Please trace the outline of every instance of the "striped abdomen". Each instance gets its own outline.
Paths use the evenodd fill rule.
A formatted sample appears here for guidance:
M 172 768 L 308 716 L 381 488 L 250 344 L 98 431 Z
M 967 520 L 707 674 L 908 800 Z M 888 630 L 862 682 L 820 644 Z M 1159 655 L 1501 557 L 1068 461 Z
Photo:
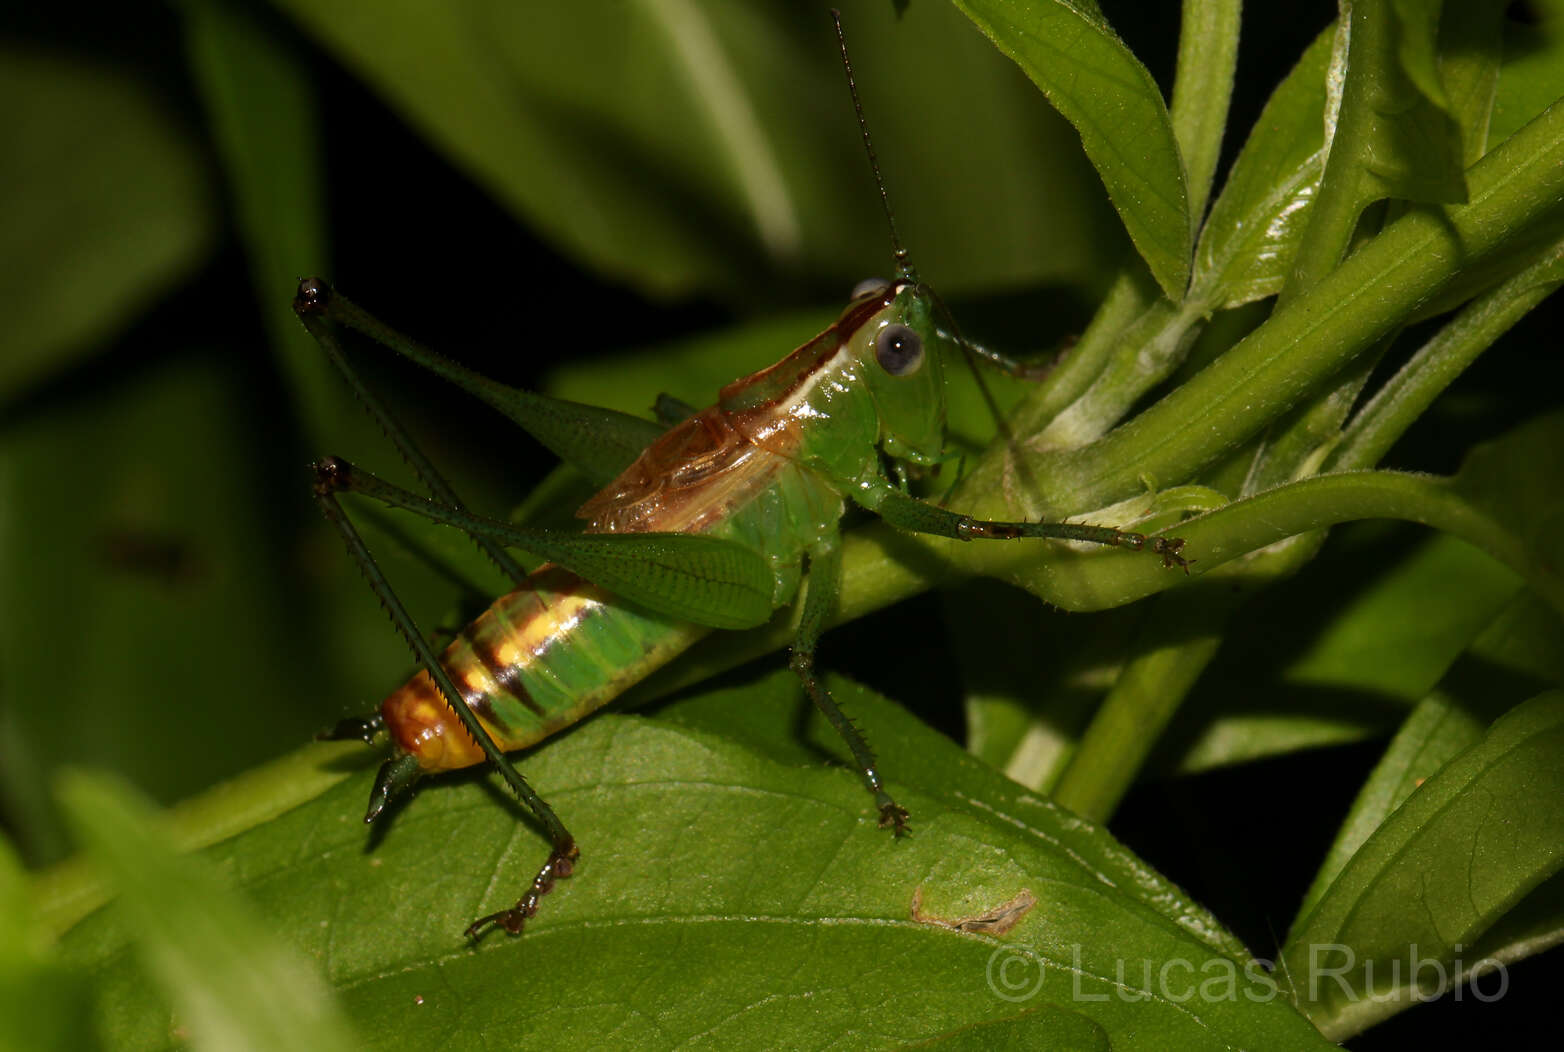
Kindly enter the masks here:
M 546 564 L 518 589 L 500 598 L 454 640 L 441 659 L 465 699 L 502 751 L 525 748 L 583 718 L 683 651 L 709 630 L 630 607 L 566 570 Z M 580 511 L 594 532 L 714 532 L 750 546 L 770 559 L 777 575 L 775 593 L 778 604 L 790 599 L 797 586 L 803 547 L 841 515 L 841 497 L 789 458 L 758 447 L 730 425 L 724 412 L 709 408 L 668 432 Z M 421 671 L 382 703 L 381 712 L 395 742 L 429 773 L 480 763 L 484 755 L 456 718 L 427 671 Z
M 678 654 L 706 632 L 703 628 L 663 618 L 615 603 L 607 594 L 568 571 L 548 564 L 530 576 L 523 586 L 497 600 L 448 646 L 441 659 L 464 698 L 502 751 L 525 748 L 584 717 Z M 464 767 L 483 761 L 483 752 L 457 721 L 427 671 L 420 671 L 381 704 L 383 719 L 400 749 L 415 756 L 426 773 Z

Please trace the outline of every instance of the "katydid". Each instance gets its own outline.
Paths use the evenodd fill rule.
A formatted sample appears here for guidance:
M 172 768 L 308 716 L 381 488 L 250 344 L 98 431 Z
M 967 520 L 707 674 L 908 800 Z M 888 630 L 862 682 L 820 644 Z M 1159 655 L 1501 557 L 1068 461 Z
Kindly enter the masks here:
M 715 402 L 662 432 L 641 420 L 505 387 L 442 358 L 384 325 L 316 279 L 301 281 L 294 308 L 429 489 L 433 500 L 396 487 L 336 457 L 316 462 L 316 497 L 424 666 L 368 719 L 342 721 L 332 735 L 373 740 L 388 731 L 394 752 L 378 772 L 366 822 L 422 776 L 490 761 L 542 824 L 552 842 L 549 857 L 515 905 L 480 918 L 465 930 L 474 938 L 493 926 L 518 934 L 556 880 L 570 875 L 580 857 L 575 837 L 504 756 L 580 721 L 712 630 L 756 627 L 802 594 L 802 610 L 790 662 L 808 695 L 843 738 L 878 809 L 879 826 L 905 833 L 909 817 L 887 791 L 866 739 L 837 706 L 814 667 L 815 646 L 834 605 L 840 568 L 840 522 L 849 500 L 904 530 L 964 540 L 1039 538 L 1078 540 L 1153 551 L 1169 566 L 1184 566 L 1180 540 L 1082 524 L 981 521 L 922 502 L 905 491 L 906 472 L 944 460 L 944 369 L 951 356 L 967 350 L 940 321 L 943 308 L 914 272 L 887 205 L 897 277 L 862 284 L 835 323 L 772 366 L 724 386 Z M 526 530 L 470 512 L 347 366 L 334 335 L 338 325 L 358 330 L 501 410 L 603 488 L 578 510 L 584 533 Z M 386 581 L 338 502 L 340 492 L 357 492 L 468 532 L 517 583 L 451 641 L 438 658 Z M 551 561 L 529 575 L 521 571 L 502 548 L 515 547 Z M 871 166 L 879 174 L 843 44 L 843 59 Z

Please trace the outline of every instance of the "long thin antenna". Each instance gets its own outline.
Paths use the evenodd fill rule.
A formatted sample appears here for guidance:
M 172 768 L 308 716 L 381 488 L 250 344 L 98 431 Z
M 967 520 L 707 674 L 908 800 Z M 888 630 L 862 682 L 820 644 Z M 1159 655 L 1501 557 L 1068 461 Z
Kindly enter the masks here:
M 900 275 L 911 280 L 917 279 L 908 254 L 900 240 L 897 230 L 894 215 L 881 174 L 864 112 L 856 85 L 854 74 L 843 29 L 840 11 L 832 8 L 831 13 L 839 43 L 844 69 L 866 152 L 881 199 L 890 233 L 896 267 Z

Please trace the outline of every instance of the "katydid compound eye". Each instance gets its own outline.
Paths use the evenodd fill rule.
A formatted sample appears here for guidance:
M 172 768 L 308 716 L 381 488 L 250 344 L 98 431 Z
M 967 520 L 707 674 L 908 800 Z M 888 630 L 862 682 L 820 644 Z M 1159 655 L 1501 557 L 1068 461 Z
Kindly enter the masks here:
M 882 329 L 876 336 L 875 351 L 877 361 L 891 376 L 905 376 L 917 370 L 923 361 L 923 344 L 920 336 L 908 326 L 900 324 L 891 324 Z
M 868 278 L 855 285 L 850 293 L 849 300 L 854 301 L 882 292 L 891 285 L 888 280 L 877 278 Z

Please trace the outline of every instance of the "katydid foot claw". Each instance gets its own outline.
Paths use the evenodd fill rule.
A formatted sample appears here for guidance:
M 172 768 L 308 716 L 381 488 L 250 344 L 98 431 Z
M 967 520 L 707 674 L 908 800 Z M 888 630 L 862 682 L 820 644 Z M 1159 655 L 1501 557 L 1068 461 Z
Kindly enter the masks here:
M 1161 536 L 1150 538 L 1150 550 L 1162 556 L 1164 568 L 1172 568 L 1176 566 L 1182 569 L 1186 576 L 1189 574 L 1189 565 L 1197 560 L 1183 558 L 1180 552 L 1185 542 L 1182 538 L 1165 538 Z
M 570 877 L 579 858 L 579 848 L 572 842 L 553 852 L 535 877 L 529 890 L 513 907 L 478 918 L 464 930 L 464 936 L 476 942 L 491 927 L 501 928 L 511 935 L 520 935 L 527 921 L 537 913 L 541 896 L 551 891 L 556 880 Z
M 1184 539 L 1173 537 L 1151 536 L 1139 533 L 1120 532 L 1117 539 L 1108 542 L 1122 545 L 1134 551 L 1147 551 L 1162 556 L 1164 568 L 1180 567 L 1188 575 L 1188 566 L 1197 560 L 1183 558 L 1180 552 L 1185 543 Z
M 892 828 L 894 836 L 898 838 L 910 834 L 909 820 L 910 816 L 907 811 L 888 797 L 884 797 L 879 803 L 879 817 L 878 824 L 880 828 Z

